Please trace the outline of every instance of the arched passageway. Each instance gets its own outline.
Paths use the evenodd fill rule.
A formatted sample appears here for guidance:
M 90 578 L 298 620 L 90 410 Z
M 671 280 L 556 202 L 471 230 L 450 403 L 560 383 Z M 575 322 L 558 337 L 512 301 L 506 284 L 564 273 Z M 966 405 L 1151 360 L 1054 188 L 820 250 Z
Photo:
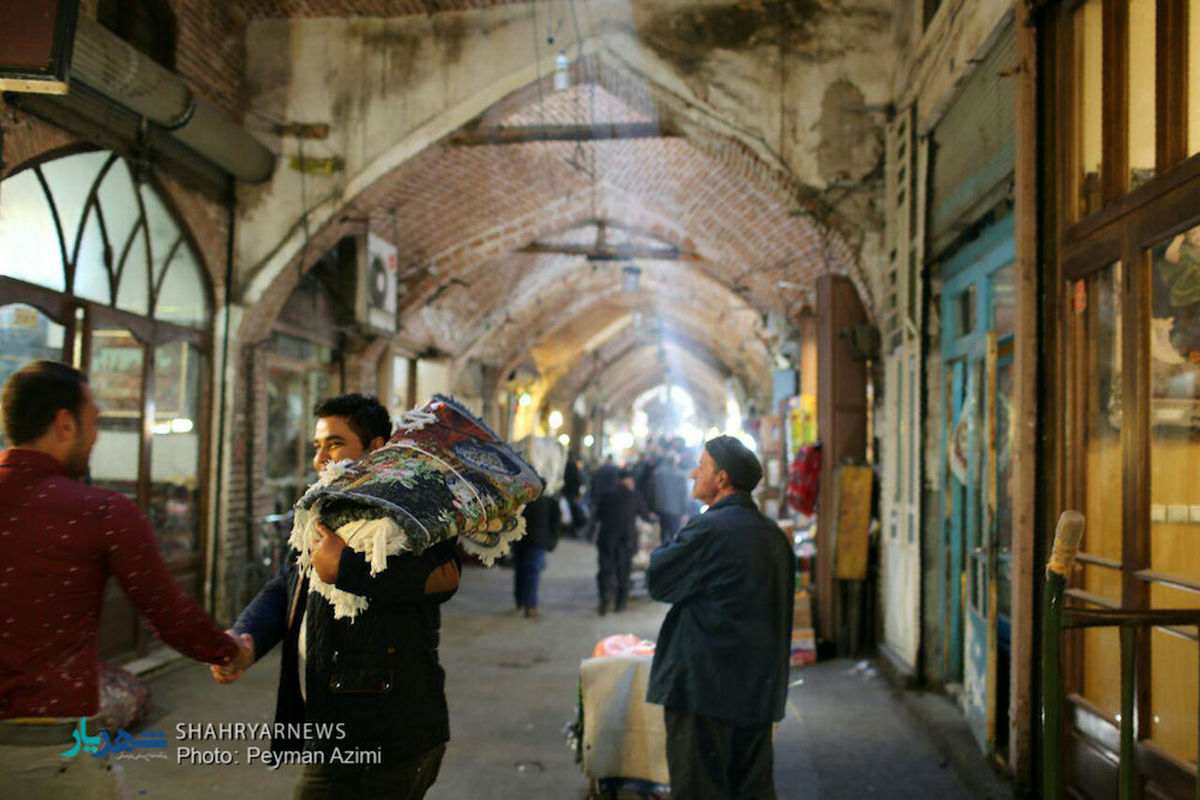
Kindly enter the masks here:
M 275 276 L 255 275 L 249 287 L 262 287 L 259 309 L 281 301 L 300 275 L 341 239 L 368 231 L 397 245 L 401 288 L 397 344 L 448 361 L 451 388 L 466 370 L 486 375 L 478 392 L 498 400 L 495 413 L 502 416 L 519 365 L 533 378 L 518 387 L 532 402 L 531 420 L 554 408 L 578 408 L 585 418 L 601 405 L 609 417 L 628 415 L 633 397 L 668 378 L 690 388 L 715 424 L 729 395 L 764 412 L 771 407 L 770 376 L 788 342 L 799 340 L 798 320 L 815 308 L 815 278 L 828 274 L 849 276 L 867 308 L 873 308 L 857 257 L 863 234 L 793 176 L 768 163 L 733 137 L 680 116 L 663 98 L 662 88 L 594 54 L 572 65 L 569 88 L 556 92 L 549 76 L 511 92 L 464 125 L 346 199 Z M 269 329 L 271 313 L 258 313 L 241 328 L 244 340 L 259 340 Z

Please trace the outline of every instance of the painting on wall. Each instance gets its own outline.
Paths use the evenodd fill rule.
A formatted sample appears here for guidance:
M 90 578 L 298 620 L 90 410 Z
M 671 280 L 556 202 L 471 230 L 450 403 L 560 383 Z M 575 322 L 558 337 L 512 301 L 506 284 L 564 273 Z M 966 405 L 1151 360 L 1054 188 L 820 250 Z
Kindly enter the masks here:
M 194 415 L 193 409 L 198 391 L 198 374 L 194 356 L 190 354 L 191 346 L 182 339 L 158 346 L 155 351 L 154 374 L 155 378 L 154 389 L 155 406 L 154 413 L 156 419 L 188 418 Z
M 89 383 L 102 417 L 140 417 L 142 409 L 143 368 L 145 356 L 145 348 L 130 332 L 122 329 L 98 329 L 93 332 Z
M 1152 315 L 1150 336 L 1151 372 L 1151 397 L 1154 425 L 1182 427 L 1189 434 L 1200 422 L 1200 228 L 1194 228 L 1177 236 L 1165 247 L 1155 253 L 1152 287 Z

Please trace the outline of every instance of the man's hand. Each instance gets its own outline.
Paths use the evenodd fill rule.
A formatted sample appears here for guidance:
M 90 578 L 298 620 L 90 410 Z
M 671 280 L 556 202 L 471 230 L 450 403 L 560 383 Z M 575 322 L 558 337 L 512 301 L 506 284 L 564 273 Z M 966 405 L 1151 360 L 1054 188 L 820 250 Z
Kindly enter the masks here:
M 221 684 L 227 684 L 232 683 L 242 676 L 245 670 L 255 662 L 253 637 L 247 633 L 237 635 L 232 631 L 226 632 L 238 642 L 238 652 L 230 662 L 224 665 L 209 665 L 215 681 Z
M 321 537 L 317 546 L 312 555 L 312 565 L 319 578 L 326 583 L 332 584 L 336 582 L 342 550 L 345 546 L 345 542 L 323 523 L 318 522 L 316 526 Z

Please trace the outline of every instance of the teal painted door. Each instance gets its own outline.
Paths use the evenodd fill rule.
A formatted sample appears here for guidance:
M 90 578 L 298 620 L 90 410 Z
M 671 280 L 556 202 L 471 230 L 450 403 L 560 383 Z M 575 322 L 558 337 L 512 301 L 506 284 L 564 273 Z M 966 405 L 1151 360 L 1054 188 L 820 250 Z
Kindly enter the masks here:
M 945 626 L 944 680 L 961 681 L 969 724 L 982 749 L 990 754 L 1003 750 L 1007 731 L 1008 659 L 1008 552 L 1011 536 L 1007 529 L 1008 398 L 1010 393 L 1013 307 L 1013 246 L 1011 217 L 994 224 L 944 265 L 941 309 L 943 373 L 945 377 L 943 432 L 943 622 Z

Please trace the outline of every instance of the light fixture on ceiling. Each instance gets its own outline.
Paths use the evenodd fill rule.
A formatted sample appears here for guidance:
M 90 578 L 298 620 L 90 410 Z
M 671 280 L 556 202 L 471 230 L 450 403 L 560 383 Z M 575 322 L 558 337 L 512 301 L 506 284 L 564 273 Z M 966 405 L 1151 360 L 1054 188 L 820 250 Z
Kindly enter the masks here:
M 628 293 L 632 293 L 638 290 L 640 282 L 641 269 L 632 263 L 622 267 L 622 290 Z
M 570 64 L 565 48 L 559 50 L 558 54 L 555 61 L 555 70 L 553 80 L 553 87 L 556 92 L 564 91 L 569 89 L 571 85 Z

